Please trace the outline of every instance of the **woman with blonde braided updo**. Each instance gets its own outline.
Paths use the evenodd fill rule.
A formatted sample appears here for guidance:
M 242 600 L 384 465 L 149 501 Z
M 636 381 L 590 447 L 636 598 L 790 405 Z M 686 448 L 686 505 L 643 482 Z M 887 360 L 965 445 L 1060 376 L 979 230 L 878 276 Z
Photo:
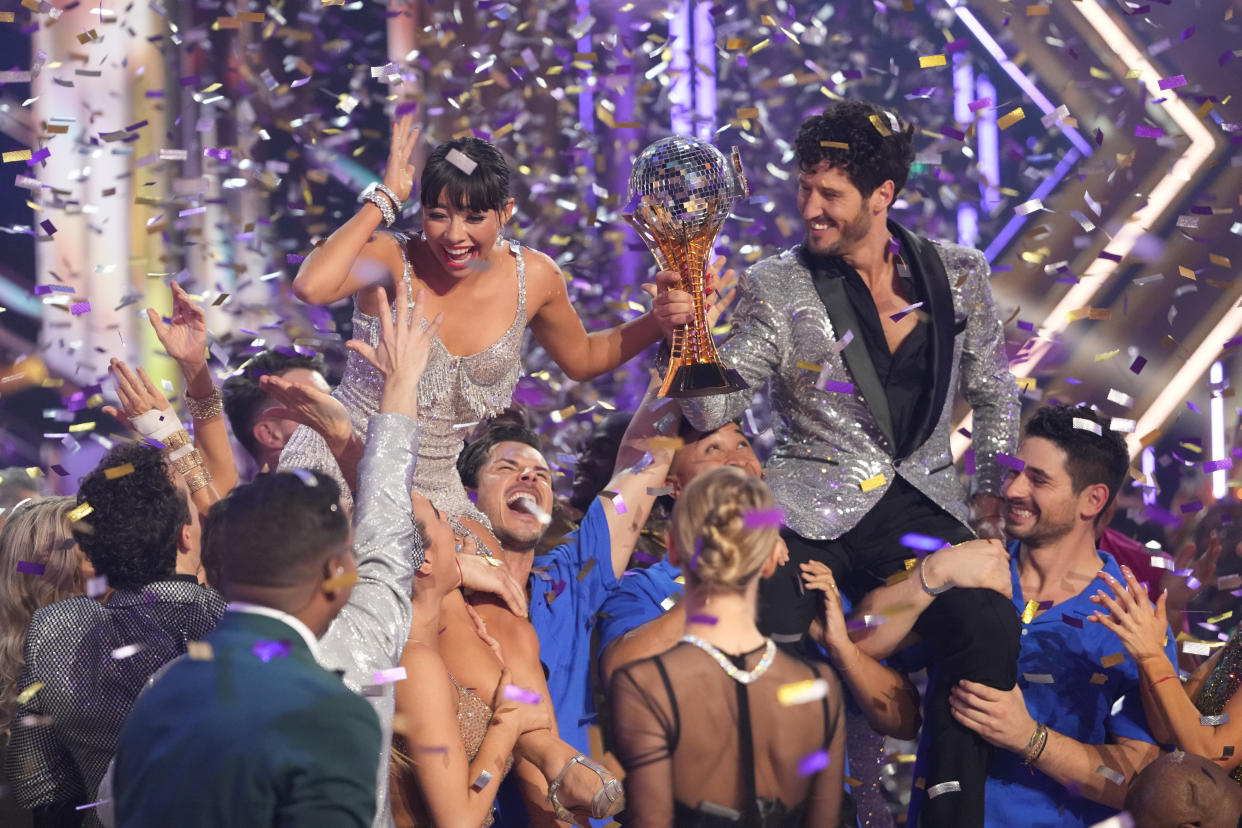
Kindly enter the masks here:
M 788 656 L 758 632 L 755 620 L 759 581 L 776 569 L 781 514 L 764 482 L 732 467 L 719 467 L 697 476 L 677 499 L 668 536 L 669 559 L 685 573 L 686 635 L 668 652 L 621 667 L 612 677 L 611 698 L 618 755 L 627 772 L 626 826 L 789 828 L 838 824 L 843 789 L 844 737 L 839 684 L 829 668 Z

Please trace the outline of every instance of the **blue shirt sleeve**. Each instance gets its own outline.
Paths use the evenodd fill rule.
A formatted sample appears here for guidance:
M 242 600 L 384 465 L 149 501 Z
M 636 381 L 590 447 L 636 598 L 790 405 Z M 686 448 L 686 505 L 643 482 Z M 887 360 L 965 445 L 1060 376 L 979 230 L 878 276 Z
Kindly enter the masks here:
M 1127 677 L 1133 680 L 1122 699 L 1120 708 L 1106 720 L 1106 727 L 1110 737 L 1135 739 L 1149 743 L 1155 743 L 1155 739 L 1151 734 L 1141 697 L 1137 664 L 1127 658 Z M 1174 635 L 1168 630 L 1165 652 L 1171 664 L 1177 665 L 1177 647 Z
M 681 571 L 666 561 L 660 561 L 646 569 L 631 570 L 624 573 L 619 586 L 608 598 L 601 609 L 599 626 L 601 650 L 618 637 L 660 616 L 665 610 L 663 602 L 671 596 L 683 594 L 683 586 L 675 581 Z

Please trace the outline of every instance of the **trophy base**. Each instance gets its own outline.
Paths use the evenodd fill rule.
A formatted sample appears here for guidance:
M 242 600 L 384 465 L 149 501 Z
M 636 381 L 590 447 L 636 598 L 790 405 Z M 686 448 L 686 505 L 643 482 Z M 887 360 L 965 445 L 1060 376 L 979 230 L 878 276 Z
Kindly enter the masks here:
M 687 398 L 729 393 L 749 388 L 748 384 L 742 379 L 736 370 L 726 368 L 718 362 L 680 365 L 666 381 L 660 397 Z

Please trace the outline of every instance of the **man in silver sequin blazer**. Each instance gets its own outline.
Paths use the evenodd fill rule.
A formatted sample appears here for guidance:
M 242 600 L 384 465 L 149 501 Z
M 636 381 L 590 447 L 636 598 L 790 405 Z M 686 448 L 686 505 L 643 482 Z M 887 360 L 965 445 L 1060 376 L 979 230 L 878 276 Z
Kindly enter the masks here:
M 871 655 L 886 657 L 911 628 L 931 644 L 941 679 L 926 702 L 931 766 L 926 788 L 939 794 L 922 813 L 923 825 L 982 825 L 988 745 L 953 722 L 948 709 L 948 687 L 963 677 L 1008 690 L 1014 684 L 1019 623 L 1002 591 L 1009 590 L 1002 546 L 982 541 L 930 556 L 907 578 L 905 560 L 915 555 L 901 540 L 911 532 L 954 544 L 972 540 L 967 499 L 949 453 L 955 391 L 960 388 L 972 407 L 976 505 L 987 518 L 999 517 L 1002 474 L 996 455 L 1014 452 L 1020 407 L 988 281 L 988 265 L 978 250 L 924 240 L 888 218 L 888 209 L 906 181 L 913 156 L 912 129 L 870 104 L 843 100 L 803 124 L 797 137 L 798 205 L 808 232 L 803 244 L 757 263 L 742 277 L 731 332 L 720 348 L 722 359 L 754 388 L 769 382 L 776 443 L 765 477 L 785 513 L 785 537 L 792 559 L 761 587 L 761 628 L 781 640 L 798 639 L 816 614 L 815 593 L 801 589 L 802 567 L 809 561 L 824 562 L 864 614 L 901 602 L 923 611 L 892 618 L 859 642 Z M 751 402 L 753 390 L 681 400 L 684 414 L 697 429 L 709 431 L 740 415 Z M 688 319 L 688 294 L 670 291 L 657 296 L 657 314 L 667 329 Z

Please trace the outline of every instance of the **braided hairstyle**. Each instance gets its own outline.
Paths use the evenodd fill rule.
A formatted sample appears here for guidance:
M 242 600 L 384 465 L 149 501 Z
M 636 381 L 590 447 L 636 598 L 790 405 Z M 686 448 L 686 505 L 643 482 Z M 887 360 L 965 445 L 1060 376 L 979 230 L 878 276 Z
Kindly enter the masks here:
M 695 477 L 677 499 L 673 512 L 670 533 L 681 556 L 684 575 L 699 585 L 737 591 L 743 590 L 759 572 L 771 554 L 779 537 L 779 521 L 761 518 L 748 520 L 748 516 L 771 512 L 778 507 L 763 480 L 748 475 L 735 467 L 725 466 L 712 469 Z

